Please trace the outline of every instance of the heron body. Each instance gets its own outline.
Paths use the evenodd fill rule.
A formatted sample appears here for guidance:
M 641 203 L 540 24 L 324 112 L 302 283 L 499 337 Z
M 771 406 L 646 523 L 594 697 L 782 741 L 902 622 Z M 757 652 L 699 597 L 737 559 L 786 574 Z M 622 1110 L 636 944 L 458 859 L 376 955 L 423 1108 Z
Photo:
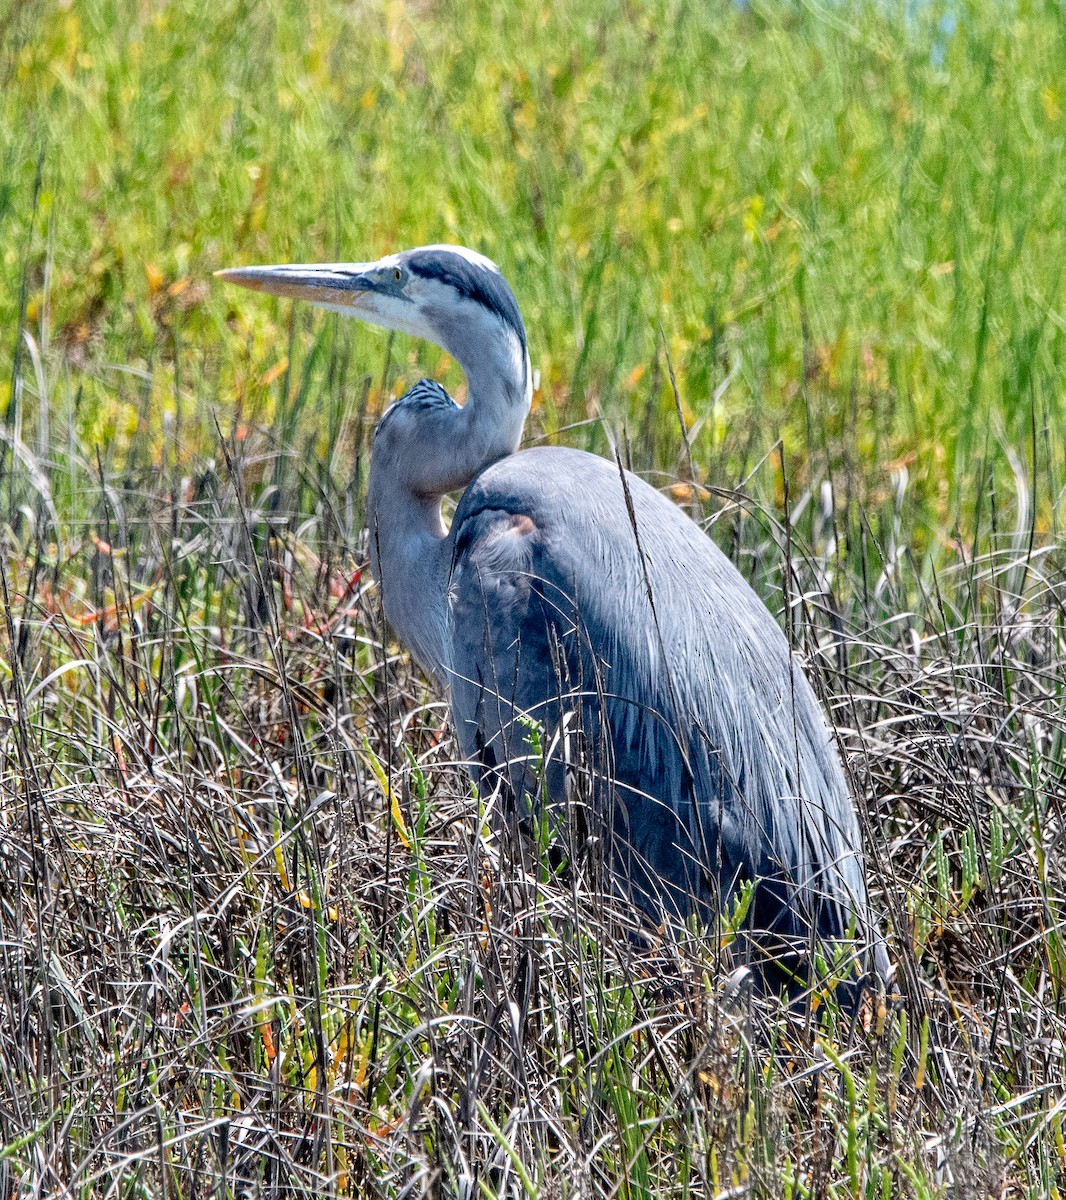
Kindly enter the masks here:
M 460 407 L 436 384 L 424 379 L 384 414 L 375 435 L 368 493 L 370 558 L 389 623 L 448 696 L 456 735 L 481 791 L 502 794 L 514 814 L 534 813 L 545 792 L 550 806 L 565 811 L 580 777 L 592 781 L 585 794 L 601 815 L 611 887 L 656 921 L 715 917 L 746 883 L 754 886 L 746 920 L 753 954 L 807 963 L 812 942 L 855 944 L 857 971 L 888 968 L 868 912 L 857 817 L 820 707 L 778 624 L 730 561 L 686 514 L 639 478 L 594 455 L 561 447 L 517 450 L 533 390 L 524 327 L 514 296 L 493 263 L 463 248 L 431 245 L 368 264 L 239 268 L 222 274 L 247 287 L 297 297 L 433 341 L 458 360 L 468 379 L 468 400 Z M 463 491 L 449 530 L 441 523 L 441 498 Z

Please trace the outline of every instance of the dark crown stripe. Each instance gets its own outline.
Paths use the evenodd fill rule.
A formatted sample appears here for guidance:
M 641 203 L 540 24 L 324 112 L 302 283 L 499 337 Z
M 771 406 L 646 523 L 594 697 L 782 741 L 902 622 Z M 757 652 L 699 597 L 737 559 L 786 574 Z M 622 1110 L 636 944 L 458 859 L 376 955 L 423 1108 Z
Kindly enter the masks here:
M 425 279 L 434 279 L 452 288 L 461 295 L 484 306 L 501 320 L 519 339 L 523 347 L 527 346 L 523 321 L 515 298 L 507 282 L 499 272 L 470 262 L 461 255 L 444 250 L 423 250 L 411 255 L 406 264 L 413 274 Z

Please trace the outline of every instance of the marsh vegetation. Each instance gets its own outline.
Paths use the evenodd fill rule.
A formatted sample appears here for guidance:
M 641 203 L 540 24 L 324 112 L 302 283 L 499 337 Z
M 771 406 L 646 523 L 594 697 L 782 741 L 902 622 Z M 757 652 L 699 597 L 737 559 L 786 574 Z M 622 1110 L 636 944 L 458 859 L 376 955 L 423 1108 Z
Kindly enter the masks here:
M 1066 11 L 1058 3 L 886 5 L 615 3 L 493 6 L 485 0 L 219 3 L 9 2 L 0 19 L 0 1196 L 1055 1196 L 1064 1173 L 1064 741 L 1063 548 L 1066 201 Z M 527 439 L 618 453 L 696 515 L 780 617 L 839 731 L 902 998 L 848 1022 L 827 995 L 805 1016 L 725 993 L 711 937 L 637 954 L 605 899 L 568 890 L 540 861 L 501 850 L 459 764 L 442 703 L 389 637 L 366 573 L 362 521 L 370 432 L 387 401 L 424 374 L 462 394 L 462 376 L 436 351 L 304 309 L 211 287 L 210 271 L 235 263 L 362 259 L 433 240 L 472 244 L 500 262 L 522 304 L 539 381 Z

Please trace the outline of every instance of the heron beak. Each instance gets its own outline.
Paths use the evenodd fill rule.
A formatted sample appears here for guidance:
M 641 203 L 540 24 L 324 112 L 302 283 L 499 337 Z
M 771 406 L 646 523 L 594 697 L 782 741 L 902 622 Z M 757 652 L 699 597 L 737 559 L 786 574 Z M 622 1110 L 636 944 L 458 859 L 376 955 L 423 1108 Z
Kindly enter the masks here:
M 375 283 L 366 274 L 372 264 L 353 263 L 347 264 L 257 266 L 231 268 L 217 271 L 215 275 L 223 280 L 252 290 L 338 308 L 347 307 L 357 310 L 364 306 L 366 297 L 377 290 Z

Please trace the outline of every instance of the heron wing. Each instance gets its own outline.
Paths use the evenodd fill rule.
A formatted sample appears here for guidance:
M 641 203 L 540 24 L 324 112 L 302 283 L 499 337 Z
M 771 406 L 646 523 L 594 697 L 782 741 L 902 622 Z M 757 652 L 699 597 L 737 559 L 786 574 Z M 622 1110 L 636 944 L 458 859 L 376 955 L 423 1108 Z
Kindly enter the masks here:
M 547 793 L 554 801 L 563 799 L 569 725 L 579 724 L 598 773 L 610 779 L 612 833 L 617 874 L 648 911 L 701 912 L 717 909 L 744 879 L 758 880 L 752 923 L 788 937 L 842 937 L 853 918 L 865 924 L 866 900 L 854 809 L 818 702 L 775 620 L 730 562 L 693 522 L 652 488 L 603 459 L 577 451 L 543 448 L 515 454 L 486 469 L 465 491 L 454 520 L 450 601 L 452 704 L 463 753 L 507 781 L 513 795 L 528 806 L 534 784 L 528 735 L 530 717 L 543 729 Z

